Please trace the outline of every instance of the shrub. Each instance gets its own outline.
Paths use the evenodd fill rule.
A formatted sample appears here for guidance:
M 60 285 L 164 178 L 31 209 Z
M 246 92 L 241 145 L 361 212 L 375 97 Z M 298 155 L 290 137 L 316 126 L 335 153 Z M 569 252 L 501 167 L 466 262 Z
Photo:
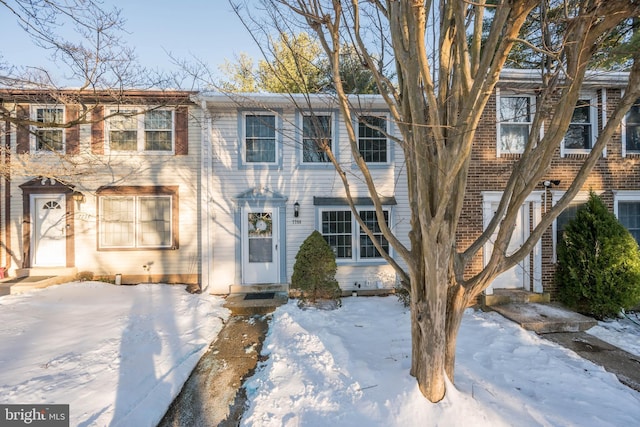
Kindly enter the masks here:
M 591 193 L 589 201 L 577 211 L 576 217 L 567 224 L 563 237 L 558 243 L 558 261 L 556 276 L 560 301 L 581 313 L 593 316 L 600 319 L 617 315 L 623 309 L 628 309 L 640 302 L 640 251 L 636 242 L 628 231 L 607 208 L 599 197 Z
M 335 299 L 339 298 L 341 291 L 339 286 L 335 278 L 337 267 L 335 255 L 329 245 L 318 231 L 314 231 L 302 244 L 296 256 L 296 260 L 293 269 L 292 283 L 292 288 L 300 290 L 303 298 L 307 298 L 314 302 L 318 299 Z

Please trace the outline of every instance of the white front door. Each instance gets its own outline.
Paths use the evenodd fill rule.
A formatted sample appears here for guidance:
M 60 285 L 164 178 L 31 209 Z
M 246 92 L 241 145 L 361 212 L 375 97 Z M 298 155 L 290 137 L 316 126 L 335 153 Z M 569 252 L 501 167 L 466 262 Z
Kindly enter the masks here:
M 32 266 L 37 267 L 43 267 L 66 266 L 66 200 L 64 194 L 56 195 L 32 195 L 32 216 L 33 220 L 32 247 Z
M 530 279 L 529 272 L 529 258 L 525 257 L 520 263 L 496 277 L 489 288 L 487 294 L 491 294 L 493 289 L 515 289 L 524 288 Z M 520 209 L 516 221 L 514 230 L 506 252 L 507 256 L 512 254 L 521 247 L 528 236 L 529 231 L 528 227 L 529 223 L 529 204 L 525 203 Z M 493 249 L 493 242 L 497 235 L 496 231 L 492 236 L 485 249 L 485 260 L 487 260 Z M 492 202 L 490 206 L 490 216 L 485 215 L 485 228 L 498 207 L 498 202 Z
M 246 284 L 256 284 L 279 283 L 279 271 L 278 210 L 269 208 L 251 209 L 245 208 L 242 215 L 242 271 L 243 275 L 242 282 Z

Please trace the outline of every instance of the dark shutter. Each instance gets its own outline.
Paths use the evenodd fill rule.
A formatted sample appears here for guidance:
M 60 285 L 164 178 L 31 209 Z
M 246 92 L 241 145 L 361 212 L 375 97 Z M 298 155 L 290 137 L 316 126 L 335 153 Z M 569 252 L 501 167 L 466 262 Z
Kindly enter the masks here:
M 30 149 L 30 133 L 29 126 L 26 122 L 30 119 L 29 109 L 29 105 L 23 104 L 18 104 L 16 111 L 16 116 L 18 120 L 16 135 L 16 150 L 17 154 L 24 154 L 29 153 Z
M 184 106 L 182 107 L 178 107 L 175 112 L 175 155 L 188 155 L 188 107 Z
M 101 106 L 96 106 L 92 112 L 91 142 L 91 152 L 94 154 L 100 155 L 104 154 L 104 108 Z
M 77 124 L 66 129 L 66 136 L 65 140 L 66 146 L 66 153 L 69 155 L 75 155 L 79 154 L 80 150 L 79 143 L 79 125 Z M 77 120 L 79 116 L 79 107 L 74 105 L 72 106 L 67 106 L 66 111 L 66 122 L 69 123 Z

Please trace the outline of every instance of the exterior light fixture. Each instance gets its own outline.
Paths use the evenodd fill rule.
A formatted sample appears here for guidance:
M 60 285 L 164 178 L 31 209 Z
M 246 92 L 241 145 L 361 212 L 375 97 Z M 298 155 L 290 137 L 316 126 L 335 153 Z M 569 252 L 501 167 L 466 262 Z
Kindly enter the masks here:
M 295 202 L 293 206 L 294 210 L 294 217 L 299 217 L 300 204 L 297 202 Z
M 73 192 L 72 196 L 74 201 L 78 202 L 76 203 L 81 203 L 85 201 L 85 197 L 83 193 L 79 192 L 75 191 L 77 192 Z

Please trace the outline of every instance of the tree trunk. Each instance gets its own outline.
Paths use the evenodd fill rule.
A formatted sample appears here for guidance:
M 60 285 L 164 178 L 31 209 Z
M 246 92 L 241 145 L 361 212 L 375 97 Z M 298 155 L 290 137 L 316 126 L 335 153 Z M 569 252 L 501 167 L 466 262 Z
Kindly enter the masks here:
M 441 285 L 448 280 L 447 268 L 441 268 L 442 264 L 448 265 L 447 259 L 450 255 L 450 249 L 441 244 L 423 245 L 423 261 L 422 274 L 412 274 L 411 280 L 412 284 L 411 322 L 412 336 L 412 364 L 411 373 L 417 380 L 421 392 L 432 402 L 437 402 L 444 398 L 445 392 L 445 375 L 447 340 L 446 316 L 447 312 L 447 286 Z M 435 242 L 435 239 L 426 238 L 426 241 Z

